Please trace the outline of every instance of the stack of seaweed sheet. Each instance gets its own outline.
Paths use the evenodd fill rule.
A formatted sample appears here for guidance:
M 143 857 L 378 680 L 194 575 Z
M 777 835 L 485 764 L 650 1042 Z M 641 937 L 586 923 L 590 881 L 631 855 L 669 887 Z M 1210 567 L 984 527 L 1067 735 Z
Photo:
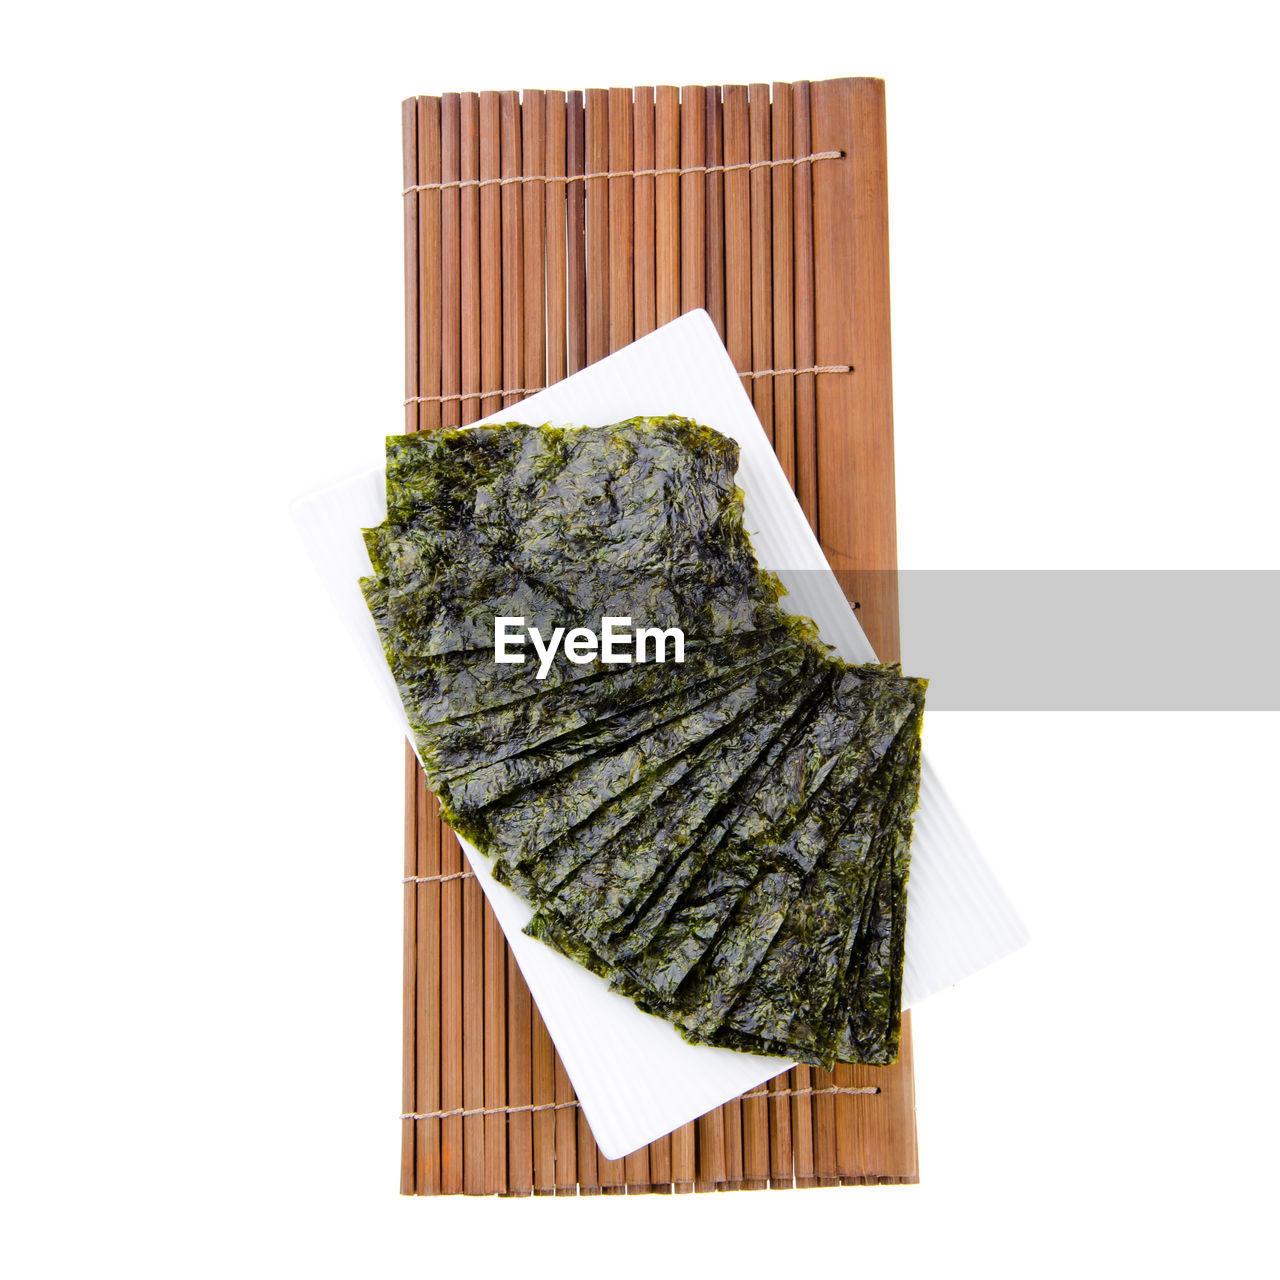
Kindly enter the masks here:
M 904 677 L 896 665 L 847 665 L 827 652 L 810 623 L 781 610 L 779 580 L 758 568 L 744 526 L 736 443 L 685 418 L 667 417 L 572 429 L 508 425 L 390 437 L 387 448 L 387 520 L 364 534 L 375 576 L 361 580 L 431 785 L 453 827 L 493 861 L 494 874 L 536 909 L 527 931 L 593 970 L 645 1009 L 672 1022 L 687 1039 L 829 1067 L 836 1061 L 888 1063 L 897 1053 L 910 834 L 918 787 L 925 681 Z M 683 662 L 553 664 L 497 662 L 494 619 L 517 616 L 546 635 L 611 616 L 685 633 Z

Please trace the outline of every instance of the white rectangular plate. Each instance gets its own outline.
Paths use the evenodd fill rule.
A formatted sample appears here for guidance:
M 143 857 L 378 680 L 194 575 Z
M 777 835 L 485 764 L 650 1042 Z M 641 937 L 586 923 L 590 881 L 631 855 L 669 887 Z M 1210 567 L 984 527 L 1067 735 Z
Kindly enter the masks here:
M 815 538 L 708 315 L 698 310 L 662 327 L 619 352 L 483 421 L 603 426 L 632 416 L 688 416 L 735 439 L 740 447 L 739 484 L 744 491 L 746 522 L 760 564 L 777 572 L 791 590 L 782 605 L 815 620 L 823 637 L 849 662 L 873 661 L 875 657 Z M 775 1076 L 792 1063 L 685 1043 L 670 1025 L 641 1011 L 592 974 L 521 932 L 532 911 L 492 878 L 486 858 L 464 843 L 468 858 L 504 930 L 577 1094 L 600 1149 L 610 1160 L 621 1157 Z M 967 834 L 926 761 L 913 843 L 903 1001 L 908 1007 L 1025 943 L 1025 929 Z M 360 532 L 385 518 L 385 477 L 377 468 L 298 500 L 292 512 L 315 564 L 400 726 L 408 733 L 400 701 L 357 581 L 371 571 Z

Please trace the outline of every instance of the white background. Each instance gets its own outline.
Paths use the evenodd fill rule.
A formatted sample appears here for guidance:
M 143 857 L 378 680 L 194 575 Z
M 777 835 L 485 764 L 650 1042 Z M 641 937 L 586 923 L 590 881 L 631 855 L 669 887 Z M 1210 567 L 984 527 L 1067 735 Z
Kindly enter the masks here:
M 31 5 L 8 16 L 3 43 L 3 540 L 5 563 L 2 1160 L 0 1263 L 13 1276 L 278 1276 L 780 1274 L 1260 1274 L 1273 1265 L 1275 966 L 1275 715 L 939 714 L 928 727 L 929 751 L 1034 933 L 1032 947 L 921 1007 L 916 1016 L 922 1184 L 918 1188 L 516 1202 L 398 1199 L 401 746 L 312 578 L 285 514 L 291 496 L 377 454 L 401 420 L 400 98 L 439 89 L 885 76 L 888 92 L 899 529 L 904 568 L 1277 567 L 1277 29 L 1266 5 L 877 6 L 610 6 L 416 4 Z

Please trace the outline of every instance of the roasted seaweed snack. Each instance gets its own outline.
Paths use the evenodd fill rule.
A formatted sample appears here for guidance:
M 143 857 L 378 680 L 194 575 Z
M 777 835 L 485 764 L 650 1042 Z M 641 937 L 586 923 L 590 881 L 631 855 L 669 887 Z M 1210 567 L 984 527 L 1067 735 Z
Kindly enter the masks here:
M 523 813 L 554 806 L 562 796 L 565 810 L 555 821 L 568 820 L 568 814 L 581 812 L 576 797 L 580 795 L 606 800 L 638 773 L 655 767 L 726 726 L 726 716 L 737 717 L 760 695 L 762 684 L 775 682 L 779 666 L 786 672 L 799 660 L 799 650 L 763 653 L 755 663 L 724 676 L 697 681 L 660 700 L 646 702 L 535 747 L 453 776 L 440 775 L 445 787 L 441 797 L 453 814 L 488 812 L 492 806 L 505 806 L 497 824 L 507 830 L 517 823 L 513 807 Z M 574 777 L 561 779 L 562 774 L 572 771 Z
M 585 734 L 595 734 L 603 740 L 624 738 L 629 725 L 666 719 L 674 701 L 716 682 L 745 679 L 753 668 L 780 655 L 794 641 L 781 630 L 750 633 L 731 645 L 711 646 L 669 669 L 659 663 L 607 668 L 600 681 L 566 683 L 557 688 L 451 719 L 415 727 L 420 752 L 441 777 L 449 778 L 526 753 L 547 743 L 585 742 Z
M 919 742 L 925 683 L 886 665 L 849 666 L 830 654 L 811 623 L 781 609 L 782 583 L 756 564 L 736 483 L 737 446 L 689 418 L 666 417 L 577 429 L 509 425 L 391 437 L 387 448 L 387 520 L 364 535 L 374 573 L 360 582 L 401 696 L 428 782 L 457 831 L 492 860 L 494 874 L 536 908 L 527 931 L 588 967 L 690 1040 L 828 1066 L 837 1061 L 889 1062 L 897 1055 L 911 827 L 919 787 Z M 610 617 L 682 636 L 677 661 L 606 663 L 600 655 L 542 660 L 544 638 Z M 540 648 L 521 664 L 499 646 L 499 618 L 518 618 Z

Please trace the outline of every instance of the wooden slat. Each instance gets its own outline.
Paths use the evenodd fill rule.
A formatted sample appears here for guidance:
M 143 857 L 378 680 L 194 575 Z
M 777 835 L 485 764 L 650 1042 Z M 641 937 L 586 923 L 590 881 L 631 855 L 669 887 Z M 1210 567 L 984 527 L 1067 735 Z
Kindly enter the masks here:
M 724 1138 L 723 1112 L 719 1107 L 699 1118 L 697 1122 L 697 1167 L 695 1189 L 703 1192 L 716 1190 L 725 1183 Z
M 586 212 L 586 304 L 587 360 L 592 364 L 609 354 L 609 180 L 603 177 L 587 178 L 585 184 Z M 607 173 L 609 166 L 609 97 L 607 89 L 588 89 L 586 96 L 585 142 L 586 148 L 586 173 Z
M 586 254 L 585 249 L 586 220 L 585 209 L 585 183 L 579 181 L 566 183 L 567 252 L 568 372 L 573 373 L 586 366 L 587 360 Z M 584 95 L 580 90 L 568 93 L 566 116 L 567 172 L 570 177 L 585 174 L 585 122 Z
M 705 217 L 706 233 L 706 269 L 705 306 L 723 341 L 725 336 L 725 269 L 724 172 L 708 172 L 705 179 L 706 195 Z M 709 167 L 724 165 L 723 111 L 722 92 L 719 86 L 709 86 L 706 90 L 705 118 L 706 122 L 705 162 Z
M 743 1105 L 740 1099 L 733 1099 L 719 1107 L 724 1138 L 724 1184 L 727 1189 L 738 1189 L 744 1181 Z
M 919 1168 L 912 1015 L 910 1009 L 902 1012 L 898 1061 L 891 1067 L 881 1071 L 878 1082 L 882 1090 L 891 1089 L 893 1094 L 887 1099 L 894 1107 L 886 1120 L 890 1142 L 889 1176 L 911 1183 L 919 1181 Z
M 481 356 L 483 393 L 496 392 L 502 385 L 503 350 L 502 339 L 501 222 L 501 193 L 496 181 L 500 176 L 500 95 L 494 91 L 480 94 L 480 179 L 483 184 L 480 188 Z M 485 394 L 481 403 L 481 416 L 487 416 L 503 406 L 500 394 Z
M 722 336 L 725 322 L 725 232 L 724 174 L 706 174 L 706 197 L 704 271 L 707 309 Z M 740 1187 L 743 1178 L 742 1135 L 742 1108 L 739 1099 L 732 1099 L 718 1109 L 723 1151 L 723 1178 L 719 1185 L 728 1190 Z M 723 164 L 724 148 L 722 95 L 718 86 L 706 90 L 705 160 L 708 165 Z
M 793 323 L 792 308 L 793 287 L 791 174 L 785 166 L 771 170 L 770 197 L 771 241 L 770 246 L 772 330 L 770 360 L 774 368 L 791 368 Z M 776 1189 L 792 1187 L 794 1174 L 792 1124 L 792 1100 L 784 1094 L 795 1086 L 795 1073 L 787 1073 L 770 1081 L 770 1186 Z M 794 489 L 794 464 L 793 379 L 788 375 L 756 381 L 772 385 L 772 413 L 771 436 L 778 459 Z M 790 85 L 774 84 L 772 93 L 771 152 L 772 159 L 790 158 L 792 143 L 792 110 Z M 764 266 L 756 257 L 753 239 L 753 273 Z M 753 237 L 757 225 L 753 206 Z M 753 333 L 755 323 L 753 297 Z
M 769 168 L 759 167 L 750 169 L 751 251 L 752 273 L 752 357 L 754 370 L 765 370 L 772 367 L 772 236 L 771 229 L 772 177 Z M 771 107 L 769 85 L 754 84 L 749 87 L 750 158 L 753 164 L 771 159 Z M 750 387 L 754 406 L 769 439 L 773 444 L 773 379 L 766 377 L 756 377 Z
M 418 258 L 418 217 L 420 193 L 410 192 L 403 201 L 405 276 L 405 431 L 412 432 L 418 430 L 419 406 L 409 399 L 419 394 L 419 337 L 418 308 L 420 292 Z M 402 105 L 403 179 L 406 189 L 418 182 L 417 99 L 408 99 Z
M 521 189 L 523 198 L 524 268 L 523 289 L 525 353 L 522 386 L 533 391 L 545 386 L 547 358 L 546 283 L 547 274 L 545 234 L 546 213 L 545 182 L 534 180 L 525 183 Z M 523 172 L 527 177 L 547 173 L 547 158 L 545 142 L 546 114 L 545 94 L 538 90 L 525 90 L 521 107 Z
M 751 258 L 750 175 L 746 169 L 733 169 L 725 174 L 726 347 L 735 367 L 741 371 L 751 370 Z M 750 160 L 750 142 L 747 87 L 740 85 L 731 85 L 724 88 L 724 153 L 726 165 L 742 165 Z
M 791 1133 L 794 1162 L 795 1185 L 800 1189 L 817 1185 L 814 1173 L 813 1097 L 805 1091 L 812 1089 L 811 1067 L 800 1064 L 790 1074 L 791 1088 L 796 1091 L 791 1100 Z
M 535 1107 L 549 1108 L 555 1105 L 556 1058 L 553 1042 L 536 1005 L 531 1003 L 532 1023 L 532 1100 Z M 556 1134 L 556 1112 L 550 1108 L 533 1112 L 533 1190 L 535 1195 L 549 1195 L 554 1193 L 556 1185 L 555 1158 Z
M 835 1099 L 835 1132 L 836 1168 L 842 1183 L 850 1185 L 861 1176 L 866 1164 L 860 1144 L 859 1131 L 859 1118 L 862 1112 L 861 1098 L 838 1093 Z M 837 1087 L 847 1089 L 855 1086 L 855 1076 L 851 1067 L 846 1064 L 837 1064 L 832 1073 L 833 1081 Z M 874 1107 L 879 1110 L 881 1105 L 878 1100 Z
M 657 324 L 662 325 L 678 317 L 681 312 L 680 288 L 681 274 L 681 219 L 680 212 L 681 186 L 679 176 L 663 171 L 655 180 L 656 218 L 656 296 Z M 679 90 L 672 86 L 659 86 L 655 92 L 655 143 L 656 169 L 666 171 L 679 166 L 681 153 Z
M 461 294 L 460 189 L 446 185 L 441 194 L 441 280 L 440 321 L 441 362 L 440 391 L 444 399 L 440 407 L 440 425 L 446 428 L 459 426 L 461 421 L 461 404 L 457 397 L 461 392 Z M 444 183 L 456 183 L 460 178 L 460 96 L 454 92 L 441 97 L 441 178 Z
M 441 885 L 441 1086 L 440 1101 L 442 1110 L 452 1111 L 464 1107 L 464 1017 L 463 881 L 452 878 Z M 462 1116 L 452 1116 L 443 1120 L 441 1126 L 441 1189 L 444 1194 L 458 1194 L 464 1189 L 464 1141 Z M 464 866 L 461 848 L 454 833 L 446 827 L 442 831 L 441 872 L 447 876 L 457 876 Z
M 501 228 L 501 318 L 502 368 L 500 385 L 507 391 L 502 398 L 502 408 L 510 407 L 522 399 L 520 389 L 524 387 L 525 313 L 524 233 L 523 228 L 524 194 L 519 184 L 508 181 L 499 188 Z M 500 176 L 506 180 L 519 178 L 523 174 L 521 105 L 518 92 L 506 91 L 499 96 Z
M 549 384 L 565 378 L 567 369 L 566 212 L 570 201 L 564 183 L 548 182 L 545 187 L 547 326 L 547 378 Z M 566 115 L 565 94 L 558 92 L 547 92 L 545 98 L 545 138 L 547 174 L 552 177 L 563 177 L 566 173 Z
M 629 176 L 611 177 L 607 183 L 609 232 L 609 352 L 616 351 L 629 344 L 634 336 L 633 308 L 634 258 L 634 221 L 633 178 Z M 633 167 L 632 90 L 615 88 L 608 93 L 608 170 L 626 175 Z
M 814 151 L 843 150 L 844 159 L 813 166 L 813 211 L 815 256 L 815 356 L 818 364 L 851 364 L 855 372 L 817 376 L 818 422 L 856 422 L 857 431 L 818 431 L 817 443 L 819 539 L 846 592 L 860 603 L 860 620 L 879 657 L 892 662 L 899 654 L 896 575 L 887 571 L 896 565 L 889 324 L 886 155 L 883 83 L 872 79 L 815 82 L 810 89 L 811 141 Z M 842 1180 L 915 1179 L 915 1132 L 909 1016 L 903 1015 L 903 1051 L 893 1068 L 835 1067 L 836 1085 L 876 1084 L 883 1091 L 877 1095 L 836 1097 L 836 1166 Z
M 567 222 L 567 368 L 570 375 L 587 364 L 586 225 L 585 182 L 566 183 Z M 588 1124 L 580 1109 L 557 1113 L 573 1117 L 573 1143 L 563 1143 L 566 1166 L 571 1157 L 575 1162 L 578 1193 L 582 1195 L 599 1194 L 598 1151 Z M 568 176 L 585 174 L 585 112 L 584 93 L 572 90 L 567 96 L 566 115 L 566 167 Z M 557 1072 L 557 1101 L 566 1101 L 573 1093 L 563 1066 L 559 1064 Z M 569 1191 L 568 1183 L 557 1176 L 558 1190 Z
M 523 206 L 523 281 L 522 288 L 524 345 L 522 385 L 529 390 L 546 385 L 547 335 L 546 305 L 547 283 L 545 229 L 547 208 L 544 182 L 534 180 L 525 182 L 520 189 Z M 532 1192 L 542 1195 L 555 1193 L 555 1111 L 550 1109 L 555 1103 L 555 1052 L 549 1033 L 520 976 L 520 1004 L 527 999 L 530 1028 L 530 1101 L 535 1108 L 530 1118 L 532 1130 Z M 525 90 L 520 109 L 522 136 L 522 173 L 527 177 L 549 173 L 546 144 L 546 94 L 539 90 Z M 512 1168 L 524 1166 L 513 1156 Z
M 672 1154 L 671 1135 L 667 1134 L 649 1144 L 649 1192 L 668 1195 L 672 1189 Z
M 483 1105 L 486 1111 L 507 1106 L 506 1017 L 506 986 L 507 950 L 504 935 L 486 899 L 483 908 Z M 508 1117 L 502 1114 L 485 1114 L 484 1119 L 484 1189 L 487 1194 L 506 1193 L 508 1184 Z
M 439 302 L 441 287 L 441 190 L 431 189 L 417 193 L 419 245 L 418 264 L 420 299 L 418 309 L 419 337 L 419 358 L 418 395 L 436 398 L 440 393 L 441 363 L 441 316 Z M 417 101 L 418 133 L 418 183 L 439 183 L 441 175 L 441 100 L 437 97 L 420 97 Z M 431 430 L 440 426 L 440 403 L 429 399 L 419 409 L 419 430 Z
M 705 306 L 705 245 L 706 175 L 696 170 L 705 165 L 706 137 L 706 107 L 705 88 L 701 86 L 683 86 L 680 96 L 680 166 L 685 170 L 680 179 L 681 257 L 681 311 L 686 312 Z
M 609 285 L 610 353 L 630 344 L 634 336 L 634 284 L 635 214 L 634 179 L 628 175 L 634 168 L 634 134 L 633 95 L 630 89 L 613 88 L 608 93 L 609 146 L 608 167 L 612 173 L 623 175 L 610 178 L 608 185 L 609 217 Z M 626 1187 L 629 1195 L 649 1191 L 650 1175 L 649 1147 L 643 1147 L 626 1156 L 623 1162 Z
M 507 957 L 507 1103 L 514 1108 L 526 1108 L 532 1103 L 533 1053 L 533 1003 L 529 990 L 513 954 L 508 946 Z M 531 1194 L 533 1189 L 533 1115 L 527 1110 L 515 1110 L 508 1118 L 508 1195 L 524 1196 Z
M 415 886 L 407 883 L 404 887 L 404 925 L 403 1020 L 404 1024 L 402 1114 L 416 1112 L 417 1023 L 417 908 Z M 404 868 L 406 877 L 417 875 L 418 863 L 416 788 L 417 761 L 412 746 L 406 743 L 405 778 L 406 819 Z M 416 1154 L 417 1124 L 412 1121 L 402 1121 L 401 1194 L 415 1194 L 418 1188 Z
M 463 1074 L 463 885 L 461 879 L 446 879 L 439 887 L 440 908 L 441 1066 L 440 1107 L 447 1112 L 464 1107 Z M 441 193 L 440 393 L 445 397 L 459 396 L 462 390 L 461 249 L 461 192 L 447 186 Z M 462 1116 L 445 1117 L 440 1126 L 441 1193 L 458 1194 L 464 1190 L 464 1144 Z M 441 100 L 441 181 L 454 183 L 461 178 L 461 100 L 458 94 L 444 94 Z M 457 877 L 464 867 L 461 848 L 454 833 L 446 826 L 441 829 L 441 874 Z M 445 399 L 440 407 L 440 423 L 445 428 L 460 425 L 462 405 L 458 399 Z
M 555 1058 L 556 1139 L 555 1152 L 555 1186 L 557 1195 L 577 1195 L 579 1191 L 580 1164 L 578 1158 L 578 1137 L 579 1117 L 577 1109 L 566 1105 L 575 1099 L 573 1088 L 558 1054 Z
M 775 273 L 786 256 L 791 260 L 783 272 L 790 287 L 791 315 L 790 319 L 791 357 L 797 369 L 813 364 L 811 171 L 809 164 L 797 164 L 790 171 L 776 170 L 791 187 L 789 202 L 775 181 L 775 218 L 787 204 L 793 223 L 784 248 L 775 241 Z M 791 381 L 793 462 L 792 482 L 810 525 L 816 522 L 816 475 L 813 462 L 814 438 L 814 375 L 801 375 Z M 802 1065 L 792 1071 L 792 1138 L 796 1184 L 801 1189 L 818 1185 L 816 1174 L 817 1113 L 813 1097 L 803 1092 L 815 1087 L 812 1069 Z M 807 81 L 793 86 L 775 86 L 775 104 L 783 87 L 790 95 L 791 125 L 791 156 L 809 155 L 809 101 Z M 775 149 L 786 142 L 786 124 L 775 115 L 773 137 Z M 775 327 L 775 346 L 786 337 Z M 775 307 L 783 306 L 775 284 Z
M 531 1195 L 533 1180 L 533 1115 L 526 1109 L 532 1102 L 532 999 L 510 946 L 506 947 L 506 1102 L 514 1109 L 507 1119 L 507 1194 L 519 1196 Z M 503 408 L 518 403 L 525 380 L 526 337 L 524 203 L 526 193 L 520 184 L 508 182 L 500 187 L 502 312 L 501 326 L 503 357 L 502 386 L 508 390 L 503 397 Z M 507 90 L 500 98 L 500 168 L 503 179 L 519 178 L 524 172 L 522 111 L 518 93 Z M 538 315 L 538 329 L 542 329 L 542 316 Z
M 833 1088 L 835 1083 L 833 1073 L 816 1067 L 811 1072 L 812 1085 L 817 1092 L 813 1100 L 814 1108 L 814 1163 L 818 1186 L 839 1186 L 839 1173 L 836 1154 L 836 1100 L 834 1096 L 823 1091 Z
M 475 186 L 464 185 L 459 192 L 461 261 L 460 270 L 461 375 L 464 398 L 461 405 L 461 422 L 466 425 L 481 416 L 479 393 L 482 389 L 482 348 L 480 328 L 481 300 L 479 191 Z M 479 179 L 479 96 L 474 93 L 461 93 L 460 98 L 460 175 L 465 184 Z
M 464 1065 L 463 1106 L 473 1113 L 486 1106 L 484 1064 L 484 1017 L 485 1011 L 484 952 L 486 915 L 484 895 L 477 882 L 473 879 L 464 881 L 463 891 L 464 1001 L 463 1051 Z M 484 1118 L 478 1114 L 464 1116 L 464 1192 L 469 1195 L 485 1194 L 487 1187 Z
M 679 131 L 680 165 L 685 171 L 680 178 L 680 309 L 682 313 L 705 306 L 706 295 L 706 174 L 700 170 L 706 165 L 707 128 L 705 86 L 687 85 L 680 90 Z M 717 1108 L 697 1120 L 697 1152 L 696 1185 L 700 1190 L 712 1190 L 726 1180 L 724 1111 Z
M 792 1085 L 791 1073 L 786 1071 L 768 1082 L 769 1101 L 770 1159 L 770 1188 L 775 1189 L 789 1189 L 794 1186 L 794 1172 L 791 1125 L 791 1112 L 789 1092 Z
M 561 380 L 567 373 L 567 277 L 566 214 L 571 198 L 565 185 L 549 181 L 545 186 L 547 331 L 547 383 Z M 562 1063 L 551 1047 L 552 1097 L 558 1108 L 550 1114 L 553 1138 L 552 1184 L 557 1194 L 576 1194 L 578 1178 L 577 1153 L 577 1118 L 575 1110 L 567 1105 L 575 1096 Z M 552 178 L 566 175 L 566 98 L 563 92 L 548 91 L 545 95 L 545 135 L 546 173 Z M 539 1026 L 549 1045 L 550 1039 L 535 1007 L 535 1077 L 539 1069 Z M 537 1145 L 535 1141 L 535 1164 L 537 1159 Z
M 437 919 L 431 919 L 430 906 L 438 906 L 438 892 L 431 896 L 427 890 L 439 887 L 420 883 L 415 886 L 418 972 L 416 982 L 417 1008 L 415 1017 L 417 1050 L 415 1112 L 426 1115 L 439 1107 L 439 1036 L 438 1009 L 433 1007 L 432 996 L 438 994 L 438 976 Z M 417 868 L 419 876 L 439 873 L 439 815 L 419 768 L 415 782 L 416 825 L 418 842 Z M 439 1120 L 422 1119 L 417 1122 L 415 1182 L 419 1195 L 439 1194 Z
M 794 336 L 796 368 L 814 367 L 814 271 L 811 164 L 796 165 L 793 172 L 794 254 Z M 795 386 L 796 494 L 806 517 L 816 533 L 818 528 L 818 494 L 816 416 L 816 374 L 797 375 Z M 811 154 L 810 115 L 810 87 L 808 81 L 793 85 L 794 151 L 797 156 Z
M 415 1018 L 417 1042 L 416 1112 L 427 1115 L 440 1109 L 441 1057 L 439 924 L 440 887 L 438 882 L 417 885 L 417 1010 Z M 439 396 L 441 359 L 440 310 L 440 190 L 430 189 L 418 193 L 419 357 L 418 394 L 427 398 L 419 407 L 418 430 L 432 430 L 440 424 Z M 441 828 L 438 805 L 420 771 L 416 783 L 418 862 L 420 876 L 439 876 L 441 861 Z M 417 167 L 419 183 L 439 183 L 441 170 L 439 97 L 417 98 Z M 420 1120 L 416 1142 L 416 1183 L 419 1194 L 439 1194 L 441 1187 L 439 1119 Z
M 793 195 L 791 167 L 781 166 L 772 169 L 771 200 L 772 232 L 772 357 L 774 368 L 794 368 L 793 307 Z M 789 1188 L 794 1185 L 797 1142 L 804 1138 L 793 1131 L 793 1115 L 805 1122 L 810 1117 L 796 1108 L 809 1100 L 794 1097 L 798 1074 L 794 1070 L 770 1081 L 771 1188 Z M 773 432 L 775 453 L 794 490 L 795 484 L 794 376 L 785 374 L 773 378 Z M 793 114 L 791 85 L 777 82 L 772 88 L 771 144 L 774 161 L 793 157 Z
M 772 281 L 771 254 L 771 176 L 767 167 L 749 170 L 750 268 L 750 354 L 748 368 L 769 369 L 772 346 L 772 320 L 770 312 Z M 744 1189 L 765 1189 L 771 1172 L 770 1113 L 767 1090 L 755 1091 L 742 1100 Z M 747 92 L 749 157 L 752 162 L 769 159 L 769 86 L 753 83 Z M 770 378 L 751 379 L 749 391 L 767 437 L 773 442 L 772 387 Z M 735 135 L 735 154 L 740 143 Z M 735 206 L 735 217 L 741 217 Z
M 794 348 L 793 171 L 789 165 L 772 169 L 771 197 L 772 211 L 772 366 L 778 369 L 794 368 Z M 772 379 L 775 452 L 794 490 L 796 484 L 794 410 L 795 375 L 784 374 Z M 772 159 L 776 160 L 792 158 L 794 130 L 792 91 L 789 84 L 774 84 L 773 91 L 771 130 Z
M 439 912 L 440 886 L 439 882 L 417 884 L 417 948 L 418 962 L 416 1027 L 417 1031 L 416 1112 L 427 1115 L 440 1109 L 440 1070 L 441 1066 Z M 427 787 L 425 778 L 419 769 L 416 784 L 418 859 L 419 875 L 431 877 L 441 874 L 441 823 L 437 800 Z M 440 1154 L 440 1120 L 432 1118 L 418 1121 L 416 1182 L 419 1194 L 430 1195 L 439 1194 L 441 1187 Z
M 484 966 L 485 898 L 475 878 L 462 881 L 463 995 L 463 1106 L 472 1112 L 484 1107 L 484 1051 L 485 975 Z M 481 238 L 480 195 L 477 186 L 463 186 L 460 192 L 461 314 L 462 424 L 468 424 L 480 417 L 483 372 Z M 484 1194 L 486 1188 L 484 1119 L 479 1115 L 469 1115 L 463 1118 L 463 1190 L 468 1195 Z M 479 95 L 472 93 L 461 93 L 460 169 L 462 181 L 475 182 L 480 176 L 480 122 Z
M 636 177 L 634 185 L 634 330 L 637 338 L 656 328 L 655 177 Z M 640 171 L 655 169 L 655 100 L 653 87 L 640 87 L 635 90 L 633 110 L 633 155 L 635 170 Z
M 593 178 L 586 181 L 587 273 L 587 352 L 590 363 L 602 358 L 611 351 L 612 324 L 611 305 L 615 295 L 629 306 L 631 301 L 631 264 L 619 265 L 619 277 L 625 276 L 626 284 L 615 284 L 612 269 L 611 219 L 610 215 L 612 179 Z M 586 165 L 588 174 L 609 172 L 612 141 L 610 127 L 610 94 L 607 90 L 589 89 L 586 101 Z M 627 1173 L 625 1160 L 609 1160 L 596 1151 L 596 1175 L 601 1191 L 606 1194 L 624 1194 L 626 1189 Z M 627 200 L 627 218 L 618 220 L 619 235 L 630 239 L 630 204 Z M 618 135 L 630 146 L 630 117 Z M 629 332 L 629 317 L 620 317 L 620 332 Z
M 846 592 L 860 602 L 859 620 L 881 660 L 892 660 L 899 650 L 897 592 L 896 562 L 889 310 L 887 189 L 883 84 L 872 79 L 817 82 L 811 88 L 812 145 L 816 151 L 844 150 L 846 159 L 814 165 L 815 313 L 815 351 L 817 364 L 852 364 L 853 375 L 820 375 L 817 380 L 818 422 L 858 424 L 856 430 L 818 432 L 817 467 L 823 490 L 841 497 L 828 505 L 819 500 L 819 539 Z
M 483 392 L 492 392 L 503 386 L 501 188 L 493 181 L 501 176 L 501 94 L 489 91 L 480 94 L 480 181 L 480 200 L 481 356 Z M 506 981 L 507 950 L 504 935 L 487 900 L 484 913 L 484 1107 L 489 1110 L 506 1106 Z M 485 1186 L 488 1193 L 501 1193 L 507 1190 L 507 1117 L 501 1113 L 484 1116 L 485 1152 Z M 502 396 L 489 394 L 482 399 L 482 413 L 486 415 L 502 407 Z
M 769 1165 L 769 1127 L 768 1104 L 766 1096 L 762 1091 L 753 1091 L 741 1100 L 743 1143 L 743 1188 L 749 1190 L 760 1190 L 768 1187 Z
M 416 896 L 413 884 L 404 885 L 404 952 L 402 994 L 403 1046 L 402 1073 L 402 1114 L 414 1113 L 416 1106 L 416 975 L 417 967 Z M 418 339 L 417 194 L 404 199 L 405 307 L 405 399 L 418 394 Z M 417 875 L 416 780 L 417 761 L 411 746 L 405 743 L 405 811 L 404 876 Z M 408 99 L 402 105 L 403 179 L 406 188 L 417 182 L 417 123 L 416 100 Z M 413 1194 L 416 1190 L 416 1123 L 402 1120 L 400 1193 Z M 405 431 L 417 431 L 418 406 L 411 402 L 405 405 Z
M 672 1180 L 674 1193 L 685 1194 L 693 1192 L 696 1163 L 696 1124 L 691 1122 L 674 1131 L 671 1135 L 672 1147 Z
M 814 169 L 814 207 L 815 261 L 815 353 L 820 362 L 835 364 L 848 360 L 853 320 L 853 262 L 851 210 L 854 159 L 850 158 Z M 819 502 L 819 537 L 832 564 L 848 571 L 857 552 L 853 501 L 861 492 L 854 482 L 855 450 L 848 433 L 820 433 L 818 444 L 818 480 L 823 491 L 839 490 L 849 494 L 850 501 L 837 504 Z M 811 131 L 814 147 L 843 149 L 850 134 L 851 84 L 838 85 L 814 84 L 811 99 Z M 842 1181 L 858 1177 L 863 1166 L 856 1144 L 858 1099 L 838 1094 L 835 1099 L 835 1168 Z M 817 388 L 820 421 L 854 420 L 854 379 L 833 375 L 820 378 Z M 848 1088 L 854 1083 L 851 1068 L 840 1063 L 831 1074 L 835 1085 Z

